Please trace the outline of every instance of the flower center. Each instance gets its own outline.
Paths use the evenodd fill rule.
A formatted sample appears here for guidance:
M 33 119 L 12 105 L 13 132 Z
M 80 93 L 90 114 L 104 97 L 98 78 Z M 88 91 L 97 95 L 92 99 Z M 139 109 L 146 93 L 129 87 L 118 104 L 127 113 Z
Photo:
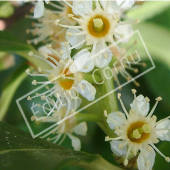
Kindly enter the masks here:
M 64 81 L 60 81 L 60 85 L 61 85 L 63 89 L 68 90 L 70 90 L 74 82 L 74 81 L 66 78 Z M 65 74 L 65 77 L 73 77 L 73 75 L 67 75 L 68 70 L 69 71 L 68 67 L 67 70 L 66 68 L 63 74 Z
M 65 75 L 65 78 L 61 77 L 57 79 L 55 74 L 54 73 L 50 74 L 48 78 L 49 80 L 50 81 L 54 83 L 55 81 L 59 81 L 59 82 L 63 89 L 68 90 L 70 90 L 74 82 L 75 81 L 67 78 L 68 77 L 73 77 L 73 75 L 67 74 L 69 70 L 68 68 L 63 72 L 64 71 L 60 72 L 64 75 Z
M 91 18 L 88 24 L 88 30 L 91 35 L 99 38 L 105 36 L 108 32 L 110 28 L 110 24 L 107 18 L 104 17 L 100 15 L 97 15 L 93 18 Z
M 144 122 L 134 122 L 136 123 L 132 123 L 128 129 L 127 131 L 127 135 L 130 140 L 135 143 L 140 143 L 146 140 L 150 137 L 151 129 L 150 125 L 149 125 Z

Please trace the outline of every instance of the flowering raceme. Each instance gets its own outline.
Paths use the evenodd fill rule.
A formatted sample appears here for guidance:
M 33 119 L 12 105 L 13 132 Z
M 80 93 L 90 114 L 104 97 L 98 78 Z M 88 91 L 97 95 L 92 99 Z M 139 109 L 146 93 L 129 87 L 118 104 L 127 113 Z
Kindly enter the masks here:
M 110 138 L 107 136 L 105 140 L 110 142 L 113 153 L 119 157 L 125 155 L 124 164 L 126 167 L 128 164 L 128 157 L 132 151 L 136 156 L 140 150 L 140 153 L 137 159 L 137 163 L 139 170 L 152 170 L 155 160 L 155 150 L 163 157 L 164 157 L 167 162 L 170 162 L 170 158 L 165 156 L 157 149 L 155 145 L 160 141 L 158 140 L 166 141 L 170 141 L 170 121 L 168 117 L 157 122 L 157 117 L 153 115 L 155 109 L 159 101 L 163 99 L 160 97 L 156 98 L 156 103 L 150 112 L 149 111 L 150 106 L 149 102 L 149 98 L 140 95 L 136 98 L 136 90 L 133 89 L 132 91 L 134 95 L 134 100 L 130 106 L 132 106 L 128 114 L 121 99 L 121 93 L 118 94 L 118 98 L 125 113 L 119 112 L 114 112 L 107 115 L 107 113 L 105 110 L 105 115 L 107 118 L 107 122 L 110 128 L 114 130 L 117 136 L 116 138 Z
M 28 101 L 38 97 L 49 102 L 52 108 L 44 108 L 50 112 L 46 117 L 42 116 L 32 116 L 31 120 L 36 122 L 51 123 L 60 123 L 41 137 L 58 144 L 62 143 L 67 136 L 71 139 L 73 148 L 78 151 L 81 149 L 81 142 L 74 134 L 85 136 L 87 132 L 87 126 L 86 121 L 90 120 L 90 113 L 88 118 L 84 116 L 79 123 L 71 113 L 76 112 L 87 115 L 77 111 L 81 104 L 84 106 L 82 102 L 86 99 L 89 105 L 96 99 L 104 96 L 114 89 L 114 80 L 121 89 L 121 85 L 118 78 L 118 73 L 128 81 L 132 80 L 137 87 L 139 84 L 131 75 L 127 70 L 132 71 L 137 74 L 139 69 L 130 67 L 134 64 L 146 67 L 145 63 L 134 62 L 134 58 L 138 55 L 136 51 L 132 54 L 127 54 L 128 48 L 121 48 L 121 45 L 129 42 L 133 35 L 132 24 L 137 24 L 140 20 L 132 20 L 128 22 L 125 12 L 135 5 L 135 1 L 131 0 L 126 0 L 104 1 L 103 0 L 89 1 L 80 0 L 76 1 L 70 1 L 65 0 L 58 2 L 53 2 L 45 1 L 48 5 L 44 6 L 44 1 L 37 2 L 34 11 L 34 17 L 28 16 L 36 21 L 32 24 L 35 29 L 28 29 L 26 33 L 31 33 L 37 37 L 28 41 L 29 44 L 38 44 L 37 52 L 29 52 L 29 56 L 44 62 L 48 65 L 49 69 L 37 67 L 38 73 L 32 74 L 29 69 L 25 70 L 27 74 L 36 78 L 32 82 L 33 85 L 43 85 L 47 87 L 43 93 L 28 97 Z M 105 116 L 101 114 L 97 120 L 92 118 L 92 120 L 97 122 L 107 134 L 105 141 L 110 141 L 111 149 L 116 157 L 123 158 L 124 165 L 127 169 L 131 158 L 137 158 L 137 165 L 139 170 L 152 170 L 155 160 L 155 150 L 169 162 L 170 158 L 163 155 L 155 146 L 160 140 L 170 141 L 170 122 L 169 117 L 159 121 L 153 113 L 158 103 L 162 99 L 158 97 L 155 105 L 149 113 L 149 99 L 141 95 L 136 97 L 136 90 L 132 90 L 134 96 L 134 100 L 131 105 L 131 109 L 128 113 L 121 99 L 121 93 L 118 94 L 118 98 L 125 113 L 118 112 L 114 112 L 116 106 L 112 107 L 110 100 L 106 100 L 110 113 L 104 112 Z M 111 72 L 112 76 L 110 75 L 104 80 L 103 76 L 107 69 Z M 103 114 L 103 103 L 97 103 Z M 46 78 L 42 81 L 38 81 L 36 77 L 41 77 Z M 127 60 L 120 60 L 127 55 Z M 114 97 L 111 97 L 112 101 L 116 102 Z M 49 99 L 52 95 L 55 100 Z M 116 59 L 117 65 L 113 65 Z M 51 43 L 43 45 L 40 43 Z M 112 138 L 110 134 L 117 137 Z M 93 70 L 97 67 L 97 71 Z M 94 108 L 92 112 L 96 112 Z

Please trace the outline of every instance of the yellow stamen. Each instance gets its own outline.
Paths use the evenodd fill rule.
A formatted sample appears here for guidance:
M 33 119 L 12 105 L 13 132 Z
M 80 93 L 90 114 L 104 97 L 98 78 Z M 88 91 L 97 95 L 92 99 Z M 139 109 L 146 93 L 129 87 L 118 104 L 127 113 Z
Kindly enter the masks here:
M 141 138 L 141 134 L 139 133 L 138 129 L 137 129 L 133 131 L 133 136 L 136 140 L 137 139 Z
M 151 127 L 149 125 L 145 124 L 145 126 L 144 124 L 142 128 L 145 133 L 151 133 Z

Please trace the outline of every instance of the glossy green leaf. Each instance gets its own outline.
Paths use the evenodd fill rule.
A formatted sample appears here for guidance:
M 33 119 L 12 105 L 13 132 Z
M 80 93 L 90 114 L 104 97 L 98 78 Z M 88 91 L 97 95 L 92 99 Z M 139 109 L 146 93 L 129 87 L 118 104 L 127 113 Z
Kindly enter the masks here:
M 160 26 L 156 24 L 147 22 L 148 23 L 137 24 L 134 28 L 134 30 L 138 29 L 150 54 L 151 54 L 152 59 L 155 60 L 165 63 L 169 68 L 170 66 L 170 56 L 169 58 L 170 50 L 169 46 L 170 44 L 170 31 L 167 29 Z M 140 56 L 148 59 L 148 57 L 147 55 Z M 143 50 L 143 45 L 141 47 Z M 137 46 L 140 48 L 138 44 Z M 144 53 L 146 54 L 146 52 Z
M 142 4 L 140 8 L 139 6 L 139 9 L 134 8 L 133 10 L 129 10 L 129 13 L 128 11 L 127 16 L 134 19 L 139 19 L 141 23 L 142 22 L 155 16 L 159 14 L 170 7 L 170 2 L 168 1 L 145 1 L 143 5 Z
M 18 40 L 17 38 L 4 31 L 0 31 L 0 51 L 7 52 L 13 52 L 24 51 L 28 51 L 32 50 L 31 46 L 26 43 L 23 42 Z
M 27 75 L 25 72 L 25 71 L 28 67 L 28 66 L 24 64 L 24 65 L 20 67 L 13 73 L 12 73 L 5 83 L 4 88 L 3 87 L 2 92 L 0 100 L 0 120 L 2 120 L 5 115 L 5 113 L 6 113 L 15 93 L 21 83 Z
M 41 139 L 34 139 L 27 133 L 6 124 L 0 122 L 0 145 L 1 143 L 0 152 L 0 169 L 7 170 L 15 169 L 18 170 L 40 170 L 38 169 L 45 170 L 58 170 L 67 165 L 77 166 L 85 169 L 86 170 L 121 170 L 121 169 L 105 161 L 102 157 L 98 155 L 94 155 L 83 152 L 77 152 L 45 141 Z
M 30 45 L 19 40 L 12 35 L 3 31 L 0 31 L 0 51 L 7 52 L 12 52 L 17 54 L 27 59 L 33 66 L 39 68 L 37 67 L 41 67 L 47 69 L 51 67 L 45 62 L 44 61 L 37 58 L 33 56 L 29 56 L 28 53 L 31 51 L 35 53 L 37 53 L 34 48 Z

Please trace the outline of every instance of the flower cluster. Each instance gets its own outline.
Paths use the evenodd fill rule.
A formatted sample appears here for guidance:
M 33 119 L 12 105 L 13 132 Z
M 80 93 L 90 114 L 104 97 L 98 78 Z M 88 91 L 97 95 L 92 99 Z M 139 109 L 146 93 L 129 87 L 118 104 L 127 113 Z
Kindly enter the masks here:
M 138 21 L 125 22 L 123 13 L 134 5 L 134 1 L 67 1 L 65 0 L 61 1 L 46 1 L 45 7 L 43 1 L 36 1 L 34 11 L 34 16 L 26 16 L 36 21 L 32 23 L 33 29 L 28 29 L 26 33 L 31 33 L 37 37 L 27 42 L 37 44 L 40 42 L 47 44 L 39 47 L 38 53 L 29 52 L 29 56 L 36 58 L 46 63 L 48 67 L 47 68 L 37 67 L 38 73 L 32 74 L 29 69 L 25 70 L 27 74 L 35 78 L 32 82 L 33 85 L 42 85 L 46 86 L 46 91 L 35 96 L 29 96 L 28 101 L 38 97 L 49 102 L 49 97 L 52 95 L 55 101 L 51 102 L 52 108 L 47 116 L 38 118 L 33 116 L 30 120 L 38 122 L 59 122 L 71 115 L 73 111 L 76 111 L 82 102 L 82 97 L 90 101 L 94 101 L 96 95 L 96 91 L 93 79 L 92 72 L 95 67 L 103 68 L 109 65 L 113 60 L 113 52 L 110 46 L 114 46 L 117 51 L 122 52 L 120 48 L 116 43 L 116 41 L 123 43 L 127 43 L 131 37 L 133 33 L 131 25 L 137 23 Z M 80 143 L 78 139 L 72 136 L 72 132 L 82 135 L 86 134 L 86 125 L 84 121 L 78 125 L 73 121 L 63 121 L 63 124 L 59 124 L 54 129 L 42 137 L 46 137 L 54 133 L 58 134 L 54 137 L 47 140 L 54 140 L 54 143 L 58 142 L 63 134 L 64 138 L 59 142 L 61 143 L 67 135 L 72 141 L 72 143 L 75 150 L 80 150 Z M 39 81 L 35 77 L 44 77 L 45 81 Z M 56 108 L 59 100 L 60 106 Z M 119 69 L 121 74 L 124 76 L 123 72 Z M 75 101 L 79 103 L 74 106 Z

